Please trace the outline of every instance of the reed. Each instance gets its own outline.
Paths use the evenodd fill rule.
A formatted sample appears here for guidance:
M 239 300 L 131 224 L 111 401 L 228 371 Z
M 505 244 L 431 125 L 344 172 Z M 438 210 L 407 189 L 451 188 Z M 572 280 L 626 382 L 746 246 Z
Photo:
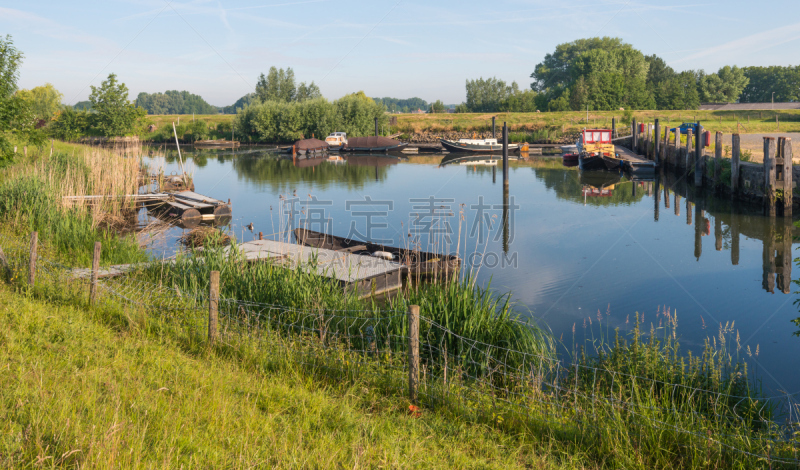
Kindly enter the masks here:
M 139 186 L 140 162 L 138 158 L 125 157 L 96 148 L 84 148 L 83 152 L 31 155 L 27 161 L 20 161 L 7 171 L 0 185 L 0 217 L 4 218 L 12 230 L 22 233 L 38 231 L 43 242 L 51 245 L 59 256 L 84 265 L 90 258 L 91 248 L 95 240 L 103 243 L 103 262 L 126 262 L 145 259 L 133 238 L 120 237 L 116 234 L 122 229 L 128 229 L 136 223 L 136 208 L 130 196 L 136 194 Z M 104 196 L 100 199 L 84 200 L 84 196 Z

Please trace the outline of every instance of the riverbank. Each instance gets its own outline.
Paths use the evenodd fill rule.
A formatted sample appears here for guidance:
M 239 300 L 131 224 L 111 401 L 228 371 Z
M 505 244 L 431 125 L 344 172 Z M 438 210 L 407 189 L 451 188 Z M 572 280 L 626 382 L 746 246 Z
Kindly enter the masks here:
M 624 133 L 631 117 L 640 122 L 652 122 L 658 118 L 663 125 L 674 127 L 684 122 L 701 122 L 706 130 L 716 132 L 749 134 L 753 133 L 800 132 L 800 110 L 750 111 L 670 110 L 642 110 L 638 111 L 594 111 L 586 112 L 503 113 L 423 114 L 392 114 L 392 118 L 397 118 L 396 124 L 391 124 L 384 133 L 388 135 L 400 133 L 410 142 L 436 141 L 427 139 L 426 134 L 447 135 L 451 133 L 470 136 L 475 132 L 487 137 L 491 130 L 492 116 L 496 117 L 497 132 L 506 121 L 512 132 L 516 133 L 514 140 L 544 143 L 568 141 L 582 129 L 588 126 L 610 128 L 612 118 L 616 118 L 618 129 Z M 139 132 L 141 138 L 147 141 L 148 127 L 151 123 L 157 129 L 174 122 L 206 122 L 210 138 L 231 139 L 231 125 L 236 115 L 215 115 L 147 115 Z
M 188 257 L 166 266 L 158 265 L 134 278 L 101 282 L 100 308 L 108 305 L 123 311 L 115 321 L 131 321 L 165 341 L 175 341 L 188 350 L 207 350 L 209 271 L 221 272 L 220 332 L 224 341 L 209 349 L 235 363 L 268 368 L 281 356 L 303 377 L 322 375 L 332 381 L 363 386 L 359 393 L 399 398 L 407 393 L 408 375 L 406 357 L 409 335 L 405 321 L 408 304 L 420 305 L 420 404 L 423 413 L 440 413 L 459 426 L 479 422 L 510 436 L 520 436 L 542 451 L 579 458 L 586 466 L 638 468 L 667 467 L 751 467 L 768 462 L 776 465 L 794 450 L 784 437 L 780 398 L 765 401 L 756 378 L 745 367 L 746 357 L 735 345 L 732 328 L 712 333 L 714 339 L 700 356 L 685 355 L 679 347 L 671 311 L 659 311 L 655 318 L 659 329 L 650 333 L 631 315 L 635 328 L 616 337 L 606 318 L 598 316 L 599 341 L 582 344 L 574 340 L 556 359 L 517 340 L 520 326 L 497 314 L 508 314 L 507 301 L 495 290 L 452 282 L 404 291 L 402 300 L 380 305 L 344 296 L 322 278 L 269 265 L 248 265 L 236 257 L 211 250 L 202 263 Z M 43 275 L 31 291 L 17 274 L 10 282 L 20 292 L 58 302 L 85 302 L 85 285 Z M 2 247 L 17 269 L 26 267 L 25 240 L 20 240 L 21 252 Z M 75 265 L 65 260 L 57 274 Z M 42 239 L 46 254 L 50 240 Z M 743 452 L 758 454 L 755 460 Z

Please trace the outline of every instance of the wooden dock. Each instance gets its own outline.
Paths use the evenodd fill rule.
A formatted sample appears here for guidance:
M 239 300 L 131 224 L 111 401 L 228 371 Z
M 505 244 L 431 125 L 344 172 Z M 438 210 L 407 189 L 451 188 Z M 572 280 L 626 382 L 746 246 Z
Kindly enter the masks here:
M 641 156 L 636 154 L 629 149 L 619 145 L 615 145 L 615 152 L 618 157 L 623 160 L 624 169 L 633 174 L 655 173 L 656 163 Z
M 401 278 L 404 267 L 399 263 L 380 258 L 306 246 L 270 240 L 257 240 L 238 245 L 246 260 L 253 262 L 271 260 L 289 268 L 303 267 L 312 270 L 318 274 L 338 281 L 346 291 L 355 291 L 360 298 L 392 291 L 398 289 L 402 286 Z

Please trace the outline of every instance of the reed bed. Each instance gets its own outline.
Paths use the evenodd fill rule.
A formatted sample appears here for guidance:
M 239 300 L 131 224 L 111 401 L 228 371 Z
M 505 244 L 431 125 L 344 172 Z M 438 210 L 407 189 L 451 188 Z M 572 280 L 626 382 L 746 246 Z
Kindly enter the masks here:
M 133 237 L 120 237 L 116 234 L 136 225 L 136 208 L 132 196 L 138 192 L 141 163 L 139 157 L 126 157 L 98 148 L 85 148 L 81 151 L 70 153 L 63 152 L 32 154 L 28 160 L 18 162 L 6 172 L 0 186 L 0 215 L 12 229 L 20 233 L 39 232 L 41 239 L 67 260 L 84 264 L 89 258 L 94 241 L 103 241 L 103 262 L 125 262 L 144 259 L 144 254 L 139 251 Z

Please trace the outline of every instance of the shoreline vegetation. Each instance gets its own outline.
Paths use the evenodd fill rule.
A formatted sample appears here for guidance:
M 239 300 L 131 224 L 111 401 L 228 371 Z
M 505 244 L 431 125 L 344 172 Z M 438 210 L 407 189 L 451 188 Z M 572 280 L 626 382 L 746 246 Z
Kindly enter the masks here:
M 386 119 L 381 121 L 380 133 L 384 135 L 398 135 L 399 140 L 420 141 L 438 141 L 436 135 L 450 132 L 477 133 L 491 132 L 491 119 L 495 115 L 497 132 L 501 130 L 504 121 L 509 125 L 511 141 L 527 141 L 531 143 L 559 143 L 566 142 L 586 127 L 611 128 L 611 118 L 616 118 L 618 132 L 626 133 L 633 118 L 640 122 L 652 122 L 658 118 L 663 126 L 676 127 L 685 122 L 702 122 L 704 129 L 714 133 L 718 131 L 728 134 L 777 133 L 800 132 L 800 110 L 750 111 L 710 111 L 692 110 L 684 111 L 641 110 L 637 111 L 589 111 L 587 125 L 587 113 L 583 111 L 530 113 L 486 113 L 382 114 Z M 173 141 L 171 122 L 180 122 L 178 135 L 182 142 L 190 143 L 204 138 L 213 139 L 235 140 L 247 143 L 282 144 L 294 142 L 293 138 L 279 137 L 262 138 L 254 134 L 247 134 L 245 126 L 239 127 L 242 119 L 234 115 L 219 114 L 212 115 L 147 115 L 138 131 L 141 141 L 167 144 Z M 371 135 L 374 131 L 374 122 L 370 119 L 357 134 Z M 300 136 L 311 137 L 312 132 L 318 138 L 329 130 L 323 126 Z M 386 125 L 392 118 L 396 118 L 396 124 Z M 155 126 L 156 132 L 148 131 L 150 125 Z M 427 140 L 424 134 L 435 134 Z
M 122 195 L 139 187 L 140 159 L 72 144 L 60 144 L 52 155 L 43 149 L 18 157 L 0 179 L 1 244 L 10 264 L 0 296 L 8 312 L 15 304 L 27 313 L 21 321 L 40 326 L 36 347 L 24 348 L 24 327 L 0 336 L 30 361 L 45 347 L 75 351 L 75 361 L 87 347 L 103 347 L 122 361 L 135 361 L 137 348 L 112 348 L 113 335 L 163 349 L 177 361 L 201 362 L 223 374 L 244 374 L 247 384 L 269 376 L 294 377 L 316 390 L 351 395 L 356 403 L 373 402 L 368 420 L 378 420 L 390 436 L 394 427 L 413 426 L 414 420 L 432 420 L 434 442 L 440 442 L 449 424 L 476 443 L 455 442 L 452 457 L 436 453 L 424 458 L 456 465 L 477 448 L 518 448 L 492 465 L 538 465 L 587 468 L 795 468 L 798 445 L 790 411 L 780 397 L 766 397 L 746 358 L 759 353 L 741 347 L 735 325 L 722 325 L 698 355 L 681 349 L 676 313 L 661 308 L 650 322 L 631 311 L 630 331 L 611 331 L 603 314 L 575 333 L 570 344 L 558 341 L 542 327 L 520 322 L 507 294 L 475 285 L 469 275 L 441 282 L 406 286 L 400 296 L 382 303 L 347 295 L 332 281 L 304 270 L 243 262 L 233 242 L 226 252 L 206 238 L 202 257 L 186 255 L 169 264 L 156 263 L 128 278 L 103 281 L 99 303 L 87 305 L 85 284 L 69 280 L 67 268 L 89 266 L 94 241 L 103 242 L 102 266 L 148 259 L 133 235 L 112 222 L 116 217 L 125 218 L 133 208 L 123 197 L 92 207 L 64 204 L 61 196 L 88 194 Z M 51 453 L 60 465 L 96 465 L 101 454 L 137 466 L 175 466 L 263 458 L 287 466 L 292 454 L 265 458 L 250 440 L 230 447 L 202 439 L 201 443 L 170 435 L 170 411 L 147 407 L 95 372 L 85 378 L 93 384 L 91 396 L 103 403 L 118 403 L 126 410 L 120 415 L 104 404 L 98 413 L 83 414 L 73 396 L 56 394 L 50 421 L 43 422 L 43 408 L 27 406 L 7 415 L 6 428 L 20 440 L 3 440 L 2 458 L 14 464 Z M 406 411 L 408 327 L 406 309 L 419 304 L 422 369 L 419 407 Z M 204 422 L 220 419 L 220 434 L 241 432 L 226 405 L 237 392 L 225 387 L 211 394 L 204 392 L 190 410 Z M 226 341 L 210 349 L 207 344 L 209 274 L 212 270 L 221 272 L 221 330 Z M 148 375 L 141 391 L 166 388 L 164 396 L 186 408 L 191 391 L 179 383 Z M 27 286 L 26 234 L 39 231 L 41 272 L 34 287 Z M 64 365 L 48 353 L 34 368 L 50 385 L 58 382 Z M 256 412 L 249 397 L 242 403 L 255 427 L 272 408 L 288 407 L 283 397 Z M 106 338 L 94 346 L 75 337 L 73 319 Z M 8 403 L 14 393 L 30 396 L 31 382 L 11 382 L 0 397 Z M 333 458 L 351 464 L 359 453 L 352 446 Z M 395 455 L 406 447 L 401 439 L 382 448 Z M 47 320 L 41 310 L 56 309 L 66 315 Z M 374 448 L 364 442 L 362 450 L 374 460 Z M 336 425 L 316 438 L 332 439 Z M 336 413 L 329 405 L 320 405 L 320 413 Z M 207 408 L 219 412 L 213 417 L 199 411 Z M 270 384 L 262 394 L 278 393 Z M 97 435 L 95 429 L 118 430 Z M 271 442 L 287 442 L 277 435 Z

